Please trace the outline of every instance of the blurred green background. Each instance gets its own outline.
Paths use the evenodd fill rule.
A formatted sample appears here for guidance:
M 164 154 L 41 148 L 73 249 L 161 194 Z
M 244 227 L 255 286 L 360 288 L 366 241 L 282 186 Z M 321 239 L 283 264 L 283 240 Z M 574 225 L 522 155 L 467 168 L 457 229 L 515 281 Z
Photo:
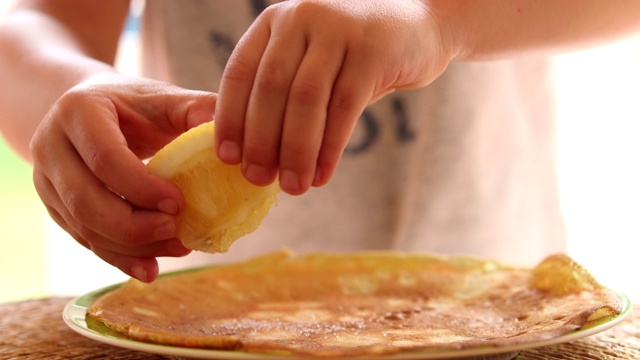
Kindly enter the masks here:
M 44 296 L 47 288 L 46 263 L 46 250 L 43 238 L 46 212 L 39 199 L 33 185 L 30 165 L 11 150 L 4 140 L 0 138 L 0 166 L 1 170 L 0 185 L 0 239 L 2 246 L 0 253 L 0 302 L 15 300 L 31 297 Z

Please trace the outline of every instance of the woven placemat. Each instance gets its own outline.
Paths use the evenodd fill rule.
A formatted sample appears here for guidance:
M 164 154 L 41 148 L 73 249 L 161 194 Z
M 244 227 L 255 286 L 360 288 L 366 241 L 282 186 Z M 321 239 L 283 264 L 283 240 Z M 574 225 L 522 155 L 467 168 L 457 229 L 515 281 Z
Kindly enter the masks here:
M 0 359 L 61 359 L 147 359 L 177 359 L 174 357 L 158 356 L 146 353 L 132 351 L 97 342 L 79 335 L 68 328 L 62 320 L 62 310 L 70 298 L 50 298 L 39 300 L 34 300 L 12 303 L 0 304 Z
M 64 307 L 71 299 L 67 298 L 49 298 L 46 299 L 0 304 L 0 360 L 17 359 L 107 359 L 126 360 L 149 359 L 153 360 L 166 359 L 181 359 L 173 356 L 163 356 L 128 350 L 101 343 L 78 335 L 67 327 L 62 320 L 61 314 Z M 614 328 L 593 336 L 568 343 L 523 351 L 516 359 L 525 360 L 559 359 L 563 360 L 610 359 L 640 360 L 640 307 L 636 306 L 629 319 Z
M 636 305 L 633 309 L 628 319 L 617 326 L 595 335 L 570 342 L 523 351 L 517 358 L 517 360 L 541 360 L 545 359 L 582 360 L 592 359 L 607 360 L 619 359 L 632 360 L 640 360 L 640 306 Z

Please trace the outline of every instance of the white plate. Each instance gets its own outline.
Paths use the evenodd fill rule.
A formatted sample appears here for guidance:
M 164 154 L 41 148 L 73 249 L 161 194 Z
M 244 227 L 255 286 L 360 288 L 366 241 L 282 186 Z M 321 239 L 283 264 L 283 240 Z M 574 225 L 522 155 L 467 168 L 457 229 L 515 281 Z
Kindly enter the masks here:
M 65 323 L 73 330 L 81 335 L 100 342 L 127 349 L 163 355 L 202 359 L 222 359 L 285 360 L 312 359 L 309 357 L 290 355 L 259 354 L 236 351 L 229 351 L 188 348 L 147 343 L 128 339 L 103 325 L 89 327 L 85 318 L 87 309 L 101 296 L 120 287 L 123 284 L 117 284 L 102 289 L 96 290 L 74 299 L 65 306 L 62 316 Z M 563 335 L 553 339 L 502 347 L 481 347 L 458 350 L 449 349 L 409 352 L 390 355 L 359 357 L 351 357 L 348 359 L 394 360 L 443 359 L 490 360 L 505 360 L 514 358 L 521 350 L 568 342 L 599 333 L 620 323 L 629 315 L 632 308 L 632 303 L 625 295 L 618 293 L 623 305 L 622 312 L 618 315 L 607 319 L 593 326 Z

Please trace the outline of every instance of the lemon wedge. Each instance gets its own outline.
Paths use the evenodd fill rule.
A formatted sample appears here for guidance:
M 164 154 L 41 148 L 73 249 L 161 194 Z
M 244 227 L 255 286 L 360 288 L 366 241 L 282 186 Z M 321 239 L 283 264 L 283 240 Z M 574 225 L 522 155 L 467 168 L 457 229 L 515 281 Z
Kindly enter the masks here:
M 185 207 L 178 217 L 178 237 L 187 248 L 212 253 L 226 252 L 237 239 L 256 230 L 277 200 L 277 195 L 280 191 L 277 181 L 262 188 L 251 183 L 242 176 L 240 165 L 229 165 L 224 163 L 217 157 L 214 147 L 214 122 L 209 122 L 190 129 L 168 144 L 154 155 L 147 164 L 148 169 L 154 174 L 173 183 L 180 188 L 185 198 Z

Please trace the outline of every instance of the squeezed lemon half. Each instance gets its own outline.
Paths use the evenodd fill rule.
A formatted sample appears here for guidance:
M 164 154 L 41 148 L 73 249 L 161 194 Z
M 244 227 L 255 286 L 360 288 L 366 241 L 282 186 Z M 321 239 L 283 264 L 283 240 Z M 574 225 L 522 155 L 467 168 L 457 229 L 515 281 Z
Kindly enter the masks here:
M 229 165 L 224 163 L 217 157 L 214 147 L 214 123 L 210 122 L 195 127 L 184 133 L 157 152 L 147 165 L 152 173 L 177 185 L 181 190 L 185 198 L 185 207 L 178 217 L 178 237 L 187 248 L 212 253 L 226 252 L 235 240 L 256 230 L 276 202 L 280 188 L 276 182 L 264 187 L 256 186 L 245 179 L 241 172 L 240 165 Z

